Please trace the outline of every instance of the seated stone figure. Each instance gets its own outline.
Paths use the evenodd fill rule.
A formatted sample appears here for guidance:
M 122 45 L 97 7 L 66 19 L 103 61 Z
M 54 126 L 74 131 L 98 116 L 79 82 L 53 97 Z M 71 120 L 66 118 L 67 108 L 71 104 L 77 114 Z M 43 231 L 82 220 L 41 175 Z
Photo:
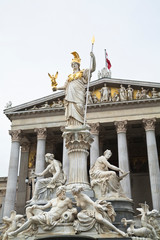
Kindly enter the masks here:
M 91 168 L 89 172 L 90 173 L 91 185 L 95 192 L 95 197 L 99 199 L 119 199 L 124 198 L 129 200 L 125 195 L 122 189 L 120 182 L 128 173 L 124 173 L 124 171 L 117 167 L 109 163 L 108 159 L 112 156 L 112 152 L 108 149 L 104 152 L 104 156 L 99 157 Z M 120 172 L 122 173 L 121 177 L 117 176 L 116 171 Z
M 45 156 L 45 161 L 50 164 L 46 167 L 46 169 L 41 173 L 34 173 L 32 177 L 40 177 L 46 175 L 47 173 L 51 173 L 52 175 L 52 177 L 51 177 L 40 179 L 36 182 L 35 189 L 32 199 L 26 203 L 32 203 L 32 204 L 38 201 L 38 200 L 42 200 L 44 201 L 49 200 L 53 197 L 53 193 L 57 187 L 65 184 L 66 180 L 66 178 L 63 172 L 61 162 L 55 159 L 54 158 L 54 154 L 47 153 Z
M 25 231 L 34 225 L 34 228 L 39 226 L 44 230 L 50 230 L 56 226 L 60 221 L 62 216 L 65 212 L 68 212 L 64 215 L 67 215 L 69 210 L 72 210 L 70 214 L 74 213 L 71 219 L 73 221 L 76 213 L 76 209 L 72 207 L 72 200 L 67 197 L 66 196 L 66 191 L 65 186 L 61 186 L 57 188 L 56 193 L 57 197 L 51 200 L 45 205 L 34 205 L 26 209 L 26 214 L 28 219 L 20 228 L 15 231 L 12 232 L 8 235 L 12 236 L 15 236 L 20 233 Z M 48 210 L 46 209 L 50 209 L 49 211 L 45 211 L 43 210 Z M 62 219 L 62 223 L 64 221 L 63 217 Z
M 81 210 L 77 215 L 77 219 L 79 220 L 75 220 L 73 226 L 74 228 L 76 233 L 87 231 L 91 230 L 94 226 L 98 233 L 103 233 L 107 232 L 111 230 L 119 234 L 123 237 L 127 235 L 122 231 L 115 227 L 112 223 L 115 219 L 116 214 L 113 207 L 112 207 L 111 203 L 104 200 L 98 200 L 95 202 L 89 197 L 86 194 L 82 193 L 83 189 L 84 188 L 76 186 L 72 188 L 72 193 L 76 201 L 77 206 L 81 208 Z

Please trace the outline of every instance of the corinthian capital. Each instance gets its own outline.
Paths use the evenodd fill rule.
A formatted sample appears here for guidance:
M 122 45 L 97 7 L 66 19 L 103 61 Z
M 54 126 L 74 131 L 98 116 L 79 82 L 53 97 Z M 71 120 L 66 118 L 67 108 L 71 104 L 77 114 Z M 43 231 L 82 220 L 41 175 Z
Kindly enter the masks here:
M 37 134 L 37 139 L 46 139 L 47 135 L 47 129 L 45 128 L 36 128 L 38 129 L 34 129 L 34 133 L 35 131 Z
M 91 128 L 91 133 L 94 134 L 99 134 L 99 128 L 100 124 L 98 123 L 90 123 L 89 125 Z
M 153 130 L 151 131 L 155 130 L 155 126 L 156 118 L 151 118 L 153 119 L 143 119 L 142 121 L 144 125 L 145 131 L 146 131 Z
M 9 130 L 9 134 L 11 135 L 12 141 L 17 141 L 18 143 L 21 139 L 21 135 L 22 131 L 20 130 Z
M 127 129 L 127 120 L 123 120 L 125 121 L 115 121 L 114 124 L 116 127 L 117 134 L 118 133 L 126 133 Z

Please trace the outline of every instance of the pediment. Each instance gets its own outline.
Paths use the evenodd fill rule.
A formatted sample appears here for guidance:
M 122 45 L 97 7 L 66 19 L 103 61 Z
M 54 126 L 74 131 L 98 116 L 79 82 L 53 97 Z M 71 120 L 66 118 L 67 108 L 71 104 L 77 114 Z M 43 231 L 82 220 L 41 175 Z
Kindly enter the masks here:
M 143 102 L 148 101 L 146 102 L 160 101 L 160 84 L 158 83 L 140 81 L 109 78 L 101 78 L 90 82 L 88 104 L 90 108 L 92 107 L 104 105 L 108 105 L 114 104 L 112 105 L 136 103 Z M 37 112 L 45 112 L 60 111 L 64 111 L 64 101 L 65 93 L 64 91 L 60 91 L 45 97 L 28 102 L 14 107 L 10 107 L 4 110 L 4 113 L 10 118 L 11 115 L 24 114 L 29 114 Z M 123 91 L 125 96 L 122 100 L 122 96 Z M 108 94 L 108 96 L 105 95 Z

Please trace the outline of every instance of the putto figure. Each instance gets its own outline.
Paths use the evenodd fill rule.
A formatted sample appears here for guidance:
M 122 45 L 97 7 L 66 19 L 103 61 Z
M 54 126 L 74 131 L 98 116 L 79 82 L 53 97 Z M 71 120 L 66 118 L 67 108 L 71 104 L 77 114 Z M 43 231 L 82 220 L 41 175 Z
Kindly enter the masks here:
M 104 156 L 102 156 L 98 157 L 95 163 L 91 168 L 89 174 L 90 172 L 91 185 L 93 188 L 95 192 L 95 196 L 99 199 L 125 199 L 130 200 L 125 195 L 122 189 L 120 182 L 128 173 L 123 173 L 125 172 L 121 169 L 109 163 L 109 159 L 112 155 L 111 151 L 107 149 L 104 153 Z M 122 175 L 119 177 L 116 173 L 116 171 L 121 173 Z
M 95 71 L 96 65 L 95 57 L 92 51 L 90 54 L 92 59 L 91 69 L 80 70 L 80 64 L 81 60 L 78 53 L 76 52 L 72 52 L 74 58 L 72 59 L 71 66 L 73 69 L 73 73 L 69 75 L 67 80 L 64 85 L 65 86 L 59 87 L 55 87 L 54 86 L 53 91 L 60 90 L 65 90 L 65 115 L 67 123 L 67 126 L 79 125 L 83 125 L 84 121 L 84 116 L 85 96 L 85 86 L 88 82 L 89 72 L 91 73 Z

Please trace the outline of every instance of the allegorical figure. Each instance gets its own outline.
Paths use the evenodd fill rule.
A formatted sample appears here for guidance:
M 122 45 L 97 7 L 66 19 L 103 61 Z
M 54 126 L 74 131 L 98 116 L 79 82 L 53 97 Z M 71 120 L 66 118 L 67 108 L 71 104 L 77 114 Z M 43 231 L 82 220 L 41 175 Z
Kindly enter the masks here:
M 83 189 L 84 188 L 76 186 L 72 188 L 72 193 L 76 201 L 77 206 L 81 208 L 81 210 L 77 215 L 77 219 L 79 220 L 75 220 L 73 226 L 76 232 L 76 233 L 85 231 L 89 231 L 91 229 L 95 226 L 95 227 L 99 233 L 105 228 L 109 229 L 118 233 L 122 236 L 126 236 L 126 234 L 122 231 L 115 227 L 112 223 L 115 219 L 115 214 L 116 216 L 114 209 L 111 204 L 111 203 L 104 200 L 98 200 L 95 202 L 89 197 L 86 194 L 82 193 Z M 98 224 L 99 226 L 96 225 Z
M 46 163 L 49 163 L 45 170 L 41 173 L 34 173 L 33 176 L 40 177 L 41 177 L 47 174 L 48 173 L 52 174 L 52 177 L 51 177 L 40 179 L 36 182 L 34 194 L 32 198 L 28 203 L 31 202 L 33 203 L 38 200 L 48 200 L 47 189 L 53 190 L 57 187 L 62 185 L 65 184 L 66 179 L 63 172 L 61 162 L 55 159 L 54 158 L 54 154 L 47 153 L 45 156 L 45 159 Z
M 94 189 L 96 196 L 97 197 L 101 199 L 112 199 L 127 198 L 124 193 L 121 186 L 120 181 L 129 173 L 124 173 L 124 171 L 117 167 L 109 163 L 108 159 L 112 156 L 112 152 L 111 151 L 107 149 L 104 153 L 104 156 L 102 156 L 98 157 L 96 161 L 89 171 L 90 174 L 91 184 L 92 187 L 97 186 L 96 189 Z M 117 176 L 116 171 L 117 171 L 123 174 L 120 176 L 121 177 Z M 101 191 L 98 191 L 98 195 L 97 193 L 96 195 L 97 189 Z
M 23 231 L 28 229 L 32 224 L 34 224 L 38 226 L 40 225 L 44 230 L 50 230 L 58 223 L 57 221 L 61 218 L 63 213 L 67 211 L 68 209 L 72 209 L 72 201 L 67 197 L 66 196 L 66 190 L 64 186 L 59 186 L 56 191 L 56 195 L 57 197 L 51 200 L 45 205 L 33 205 L 32 207 L 28 207 L 26 210 L 28 213 L 29 218 L 28 218 L 27 222 L 26 222 L 18 229 L 17 230 L 10 233 L 11 236 L 14 236 Z M 38 214 L 34 214 L 34 209 L 36 210 L 40 210 Z M 49 211 L 43 211 L 46 210 L 49 209 Z
M 127 92 L 125 88 L 125 87 L 122 86 L 124 85 L 120 85 L 119 93 L 120 99 L 120 101 L 126 101 L 127 99 Z
M 100 89 L 101 97 L 101 102 L 108 102 L 109 100 L 110 91 L 108 87 L 107 88 L 106 84 L 105 82 L 104 87 L 102 87 L 101 91 Z
M 77 52 L 72 52 L 74 58 L 72 59 L 71 66 L 73 69 L 73 73 L 69 75 L 63 87 L 55 87 L 54 86 L 53 91 L 60 90 L 65 90 L 65 115 L 67 123 L 67 126 L 76 125 L 83 125 L 84 121 L 84 117 L 85 97 L 85 87 L 88 81 L 89 73 L 90 70 L 90 74 L 91 73 L 95 71 L 96 65 L 95 57 L 92 51 L 90 54 L 92 59 L 92 64 L 91 69 L 88 69 L 80 70 L 80 64 L 81 60 Z

